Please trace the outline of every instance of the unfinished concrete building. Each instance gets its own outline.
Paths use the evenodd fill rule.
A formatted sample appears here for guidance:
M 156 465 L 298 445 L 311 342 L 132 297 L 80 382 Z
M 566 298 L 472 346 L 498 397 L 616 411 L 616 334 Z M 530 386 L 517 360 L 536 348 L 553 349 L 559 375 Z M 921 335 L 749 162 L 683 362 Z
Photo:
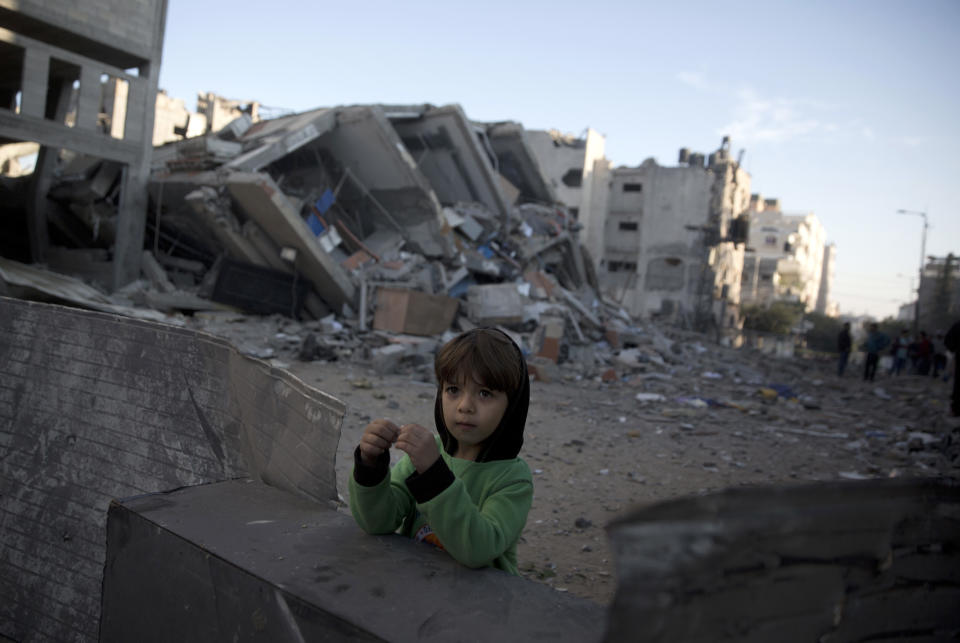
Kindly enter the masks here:
M 38 263 L 47 260 L 50 248 L 71 237 L 70 227 L 47 198 L 54 175 L 63 174 L 65 157 L 83 155 L 108 161 L 116 169 L 101 176 L 99 198 L 113 198 L 117 214 L 105 258 L 114 288 L 139 277 L 155 102 L 166 15 L 167 0 L 80 0 L 70 3 L 52 3 L 39 0 L 0 0 L 0 143 L 34 142 L 40 145 L 33 174 L 16 182 L 6 182 L 0 224 L 0 255 Z M 101 105 L 105 86 L 111 84 L 113 105 Z
M 820 299 L 821 283 L 824 273 L 824 262 L 826 243 L 826 232 L 814 213 L 790 215 L 783 212 L 779 199 L 764 199 L 760 194 L 752 194 L 749 205 L 750 233 L 744 265 L 742 286 L 744 303 L 767 305 L 778 300 L 801 302 L 807 312 L 815 310 Z M 824 312 L 829 294 L 824 295 Z
M 739 323 L 740 284 L 746 235 L 746 219 L 740 215 L 749 203 L 750 176 L 729 153 L 729 141 L 724 139 L 723 145 L 708 158 L 682 148 L 678 167 L 661 167 L 652 158 L 635 168 L 620 167 L 613 170 L 604 235 L 604 245 L 600 274 L 605 293 L 623 305 L 633 316 L 671 319 L 695 327 L 737 327 Z

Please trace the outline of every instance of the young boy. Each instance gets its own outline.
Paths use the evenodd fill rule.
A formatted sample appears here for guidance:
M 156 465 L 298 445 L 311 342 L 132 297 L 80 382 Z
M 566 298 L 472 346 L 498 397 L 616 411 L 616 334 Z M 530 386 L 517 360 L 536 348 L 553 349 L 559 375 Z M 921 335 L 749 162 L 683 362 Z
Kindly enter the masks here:
M 434 414 L 438 436 L 416 423 L 399 426 L 386 419 L 376 419 L 367 426 L 354 454 L 355 465 L 350 484 L 350 510 L 360 527 L 370 534 L 400 533 L 444 549 L 460 563 L 473 568 L 492 566 L 517 575 L 517 544 L 532 504 L 533 486 L 530 468 L 519 456 L 529 401 L 529 382 L 526 364 L 519 347 L 504 333 L 487 327 L 465 332 L 443 346 L 435 357 L 435 373 L 438 385 Z M 390 470 L 389 448 L 394 446 L 406 455 Z

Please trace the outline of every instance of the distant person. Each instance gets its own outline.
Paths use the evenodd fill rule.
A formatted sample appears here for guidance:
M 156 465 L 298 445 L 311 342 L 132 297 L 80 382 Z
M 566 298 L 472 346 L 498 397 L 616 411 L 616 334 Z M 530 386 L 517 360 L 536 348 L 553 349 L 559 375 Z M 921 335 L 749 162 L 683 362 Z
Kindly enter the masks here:
M 937 378 L 941 371 L 946 371 L 947 359 L 947 355 L 944 343 L 944 335 L 942 331 L 938 331 L 933 344 L 932 377 Z M 946 381 L 946 373 L 944 378 Z
M 917 357 L 916 368 L 917 373 L 925 376 L 929 374 L 931 368 L 933 356 L 933 344 L 925 331 L 921 331 L 917 344 L 916 353 Z
M 951 414 L 954 416 L 960 416 L 960 359 L 958 359 L 960 350 L 960 321 L 956 321 L 950 328 L 944 337 L 944 345 L 946 349 L 953 353 L 954 369 L 954 379 L 951 398 Z
M 889 344 L 889 338 L 879 330 L 878 324 L 872 322 L 869 327 L 869 333 L 863 348 L 866 352 L 866 356 L 863 379 L 866 381 L 874 381 L 879 360 L 879 353 Z
M 898 337 L 895 338 L 891 344 L 892 363 L 887 374 L 894 375 L 899 375 L 904 368 L 906 364 L 910 349 L 911 341 L 907 330 L 903 329 Z
M 375 419 L 366 428 L 355 451 L 353 473 L 349 482 L 351 512 L 361 529 L 372 534 L 389 534 L 399 529 L 404 536 L 442 548 L 461 564 L 473 568 L 492 566 L 517 575 L 517 546 L 533 500 L 533 482 L 529 466 L 519 456 L 529 401 L 529 380 L 526 364 L 520 349 L 506 334 L 496 329 L 480 328 L 463 333 L 444 345 L 435 357 L 434 368 L 438 386 L 434 408 L 436 433 L 417 424 L 398 425 L 387 419 Z M 391 470 L 389 450 L 392 445 L 405 454 Z
M 839 355 L 837 377 L 842 377 L 849 359 L 852 345 L 852 340 L 850 331 L 851 327 L 850 323 L 846 322 L 839 333 L 837 341 L 837 347 Z

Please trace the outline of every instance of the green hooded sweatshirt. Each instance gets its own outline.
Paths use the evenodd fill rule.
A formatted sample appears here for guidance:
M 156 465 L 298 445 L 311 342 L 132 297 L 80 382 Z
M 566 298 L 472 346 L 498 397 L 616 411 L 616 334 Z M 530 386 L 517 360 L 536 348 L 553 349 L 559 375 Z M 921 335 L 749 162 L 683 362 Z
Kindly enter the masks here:
M 435 418 L 441 455 L 431 468 L 419 475 L 406 453 L 390 470 L 388 452 L 384 452 L 374 468 L 364 465 L 360 458 L 359 446 L 354 452 L 355 466 L 349 483 L 351 512 L 360 527 L 370 534 L 387 534 L 399 530 L 403 535 L 441 547 L 463 565 L 473 568 L 492 566 L 517 575 L 517 545 L 533 500 L 533 483 L 529 466 L 518 455 L 523 442 L 523 433 L 529 402 L 529 381 L 524 379 L 521 389 L 510 400 L 499 425 L 487 441 L 477 461 L 453 458 L 458 444 L 444 424 L 441 399 L 442 391 L 439 383 L 435 408 Z

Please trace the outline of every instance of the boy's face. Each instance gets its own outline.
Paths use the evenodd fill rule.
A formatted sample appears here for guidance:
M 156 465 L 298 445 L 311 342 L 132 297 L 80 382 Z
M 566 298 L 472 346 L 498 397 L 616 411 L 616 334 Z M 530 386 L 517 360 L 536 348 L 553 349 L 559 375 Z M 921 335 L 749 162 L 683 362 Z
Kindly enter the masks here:
M 466 378 L 461 383 L 443 382 L 442 407 L 444 421 L 448 429 L 458 442 L 458 450 L 453 456 L 474 461 L 480 455 L 484 441 L 491 436 L 499 424 L 508 405 L 508 398 L 506 392 L 493 390 L 478 383 L 471 378 Z

